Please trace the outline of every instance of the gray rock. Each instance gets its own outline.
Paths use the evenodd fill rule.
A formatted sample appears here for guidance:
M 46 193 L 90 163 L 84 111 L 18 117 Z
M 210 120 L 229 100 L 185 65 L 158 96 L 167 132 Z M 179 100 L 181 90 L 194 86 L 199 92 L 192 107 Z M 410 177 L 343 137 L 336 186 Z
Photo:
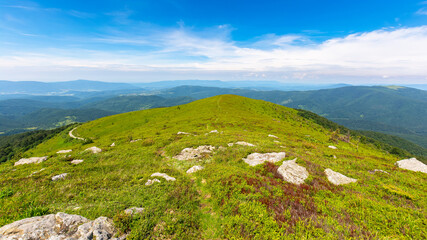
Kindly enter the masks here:
M 329 147 L 327 148 L 336 149 L 338 148 L 335 146 L 330 145 L 331 146 L 327 146 Z
M 350 178 L 340 173 L 334 171 L 330 169 L 325 169 L 325 174 L 326 174 L 329 181 L 335 185 L 347 184 L 352 183 L 357 181 L 357 179 Z
M 395 164 L 400 168 L 413 171 L 427 173 L 427 165 L 419 161 L 415 158 L 412 158 L 408 159 L 404 159 L 396 162 Z
M 213 130 L 208 133 L 219 133 L 218 130 Z
M 269 134 L 268 137 L 270 137 L 278 139 L 280 137 L 274 136 L 276 135 Z
M 52 177 L 52 181 L 57 181 L 58 180 L 65 179 L 65 177 L 69 174 L 67 173 L 63 173 Z
M 85 149 L 85 151 L 89 151 L 93 153 L 98 153 L 102 152 L 102 149 L 99 148 L 95 146 Z
M 48 157 L 46 156 L 42 157 L 37 157 L 23 158 L 16 162 L 15 162 L 14 166 L 26 164 L 29 164 L 36 163 L 36 164 L 46 161 Z
M 142 213 L 144 210 L 144 208 L 132 207 L 130 208 L 129 208 L 123 211 L 127 214 L 130 215 Z
M 72 150 L 70 149 L 68 150 L 61 150 L 56 153 L 59 154 L 60 154 L 72 152 Z
M 135 140 L 131 140 L 130 142 L 132 143 L 137 142 L 143 140 L 141 139 L 137 139 Z
M 85 160 L 78 159 L 74 159 L 76 160 L 72 160 L 71 163 L 74 164 L 79 164 L 83 162 Z
M 113 142 L 110 146 L 110 147 L 114 147 L 115 146 L 115 142 Z
M 88 220 L 88 219 L 78 215 L 73 215 L 59 212 L 60 213 L 23 219 L 4 226 L 0 228 L 0 239 L 5 240 L 67 240 L 90 240 L 96 238 L 98 240 L 104 240 L 111 239 L 117 231 L 114 226 L 112 220 L 105 217 L 100 217 L 93 221 Z
M 194 166 L 187 170 L 186 173 L 189 174 L 199 171 L 203 169 L 204 169 L 204 167 L 196 165 L 197 166 Z
M 286 155 L 285 152 L 281 152 L 277 153 L 275 152 L 271 152 L 273 153 L 263 153 L 265 154 L 257 153 L 253 153 L 249 155 L 245 158 L 243 158 L 244 161 L 251 166 L 255 166 L 264 163 L 265 161 L 272 162 L 272 163 L 280 161 L 285 158 Z
M 156 172 L 157 173 L 154 173 L 150 176 L 153 177 L 162 177 L 166 179 L 168 181 L 173 181 L 177 180 L 173 177 L 171 177 L 164 173 L 160 173 Z
M 204 145 L 196 148 L 186 148 L 181 151 L 181 153 L 173 157 L 176 159 L 179 160 L 188 160 L 200 158 L 206 155 L 206 154 L 210 154 L 216 148 L 213 146 L 208 145 Z
M 293 183 L 298 185 L 304 183 L 305 179 L 307 179 L 309 175 L 309 174 L 305 167 L 301 166 L 296 163 L 296 159 L 285 161 L 284 161 L 282 165 L 278 168 L 277 172 L 282 176 L 285 181 Z
M 155 178 L 151 180 L 151 178 L 150 180 L 149 178 L 145 184 L 147 186 L 149 186 L 155 183 L 155 182 L 159 182 L 160 184 L 160 180 Z

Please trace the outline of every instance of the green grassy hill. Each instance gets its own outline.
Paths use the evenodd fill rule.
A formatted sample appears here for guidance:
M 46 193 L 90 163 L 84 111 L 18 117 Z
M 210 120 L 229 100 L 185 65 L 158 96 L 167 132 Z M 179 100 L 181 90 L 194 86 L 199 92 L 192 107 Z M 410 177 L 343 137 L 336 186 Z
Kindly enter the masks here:
M 84 216 L 93 219 L 100 216 L 111 217 L 122 231 L 129 233 L 128 239 L 347 239 L 353 238 L 392 239 L 426 239 L 427 177 L 425 173 L 407 171 L 397 168 L 394 164 L 400 157 L 377 148 L 375 144 L 361 141 L 318 124 L 312 119 L 301 116 L 298 111 L 268 102 L 230 95 L 221 95 L 178 106 L 125 113 L 107 117 L 83 124 L 73 131 L 74 135 L 92 140 L 86 142 L 69 138 L 68 133 L 71 127 L 26 152 L 22 156 L 49 156 L 48 160 L 39 164 L 13 166 L 13 160 L 0 164 L 0 226 L 23 218 L 60 211 Z M 281 163 L 267 163 L 252 167 L 241 160 L 253 152 L 265 153 L 286 151 L 286 160 L 297 158 L 297 163 L 307 168 L 310 175 L 302 185 L 295 185 L 282 180 L 276 172 Z M 195 160 L 177 160 L 173 157 L 184 149 L 209 144 L 216 148 L 212 153 Z M 355 184 L 335 186 L 329 182 L 324 173 L 326 167 L 358 180 Z M 176 181 L 162 181 L 149 186 L 144 185 L 154 172 L 160 172 L 176 178 Z M 124 209 L 133 206 L 146 208 L 143 213 L 130 216 L 123 213 Z M 201 165 L 205 169 L 188 175 L 186 170 L 195 165 Z M 93 146 L 101 147 L 103 151 L 97 155 L 83 150 Z M 65 179 L 53 182 L 51 177 L 63 173 L 69 173 Z M 256 146 L 227 145 L 238 141 L 246 141 Z M 55 152 L 65 149 L 73 149 L 69 157 Z M 73 159 L 84 159 L 83 163 L 76 165 L 69 163 Z M 370 173 L 375 169 L 381 169 L 389 173 Z M 191 133 L 187 135 L 177 135 L 178 131 Z M 330 149 L 328 145 L 334 145 L 338 149 Z M 279 138 L 268 137 L 269 133 Z

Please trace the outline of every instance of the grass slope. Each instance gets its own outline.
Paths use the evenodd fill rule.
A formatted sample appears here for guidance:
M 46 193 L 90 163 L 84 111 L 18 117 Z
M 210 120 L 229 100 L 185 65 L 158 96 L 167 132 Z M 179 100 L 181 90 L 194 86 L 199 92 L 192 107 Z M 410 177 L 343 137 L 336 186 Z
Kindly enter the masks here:
M 299 115 L 296 110 L 271 103 L 230 95 L 222 95 L 179 106 L 126 113 L 107 117 L 83 124 L 74 131 L 75 135 L 92 139 L 93 143 L 86 144 L 68 137 L 68 129 L 25 153 L 26 156 L 51 156 L 46 162 L 36 165 L 13 166 L 13 160 L 0 165 L 0 226 L 27 217 L 61 211 L 74 214 L 79 214 L 92 219 L 102 215 L 112 217 L 123 232 L 129 233 L 128 239 L 309 239 L 315 238 L 334 239 L 352 238 L 397 239 L 426 239 L 427 174 L 398 169 L 394 164 L 398 157 L 354 139 L 349 142 L 338 140 L 346 138 Z M 297 163 L 306 167 L 311 176 L 303 184 L 298 186 L 282 181 L 275 171 L 280 164 L 263 164 L 252 168 L 241 160 L 252 152 L 274 152 L 285 151 L 289 159 L 298 158 Z M 199 160 L 179 161 L 171 158 L 183 149 L 200 145 L 212 145 L 218 148 L 214 153 Z M 357 183 L 341 186 L 335 186 L 329 183 L 323 172 L 326 167 L 357 179 Z M 150 186 L 143 185 L 153 172 L 163 172 L 175 177 L 178 181 L 156 183 Z M 122 210 L 133 206 L 146 208 L 142 215 L 129 216 L 124 214 Z M 202 165 L 206 169 L 190 175 L 184 172 L 195 164 Z M 236 146 L 228 147 L 228 142 L 245 141 L 252 143 L 257 147 Z M 92 146 L 103 148 L 103 153 L 92 154 L 82 150 Z M 63 181 L 51 182 L 51 177 L 65 172 L 69 174 Z M 67 157 L 55 153 L 62 149 L 73 149 L 71 156 Z M 84 159 L 83 163 L 76 165 L 69 164 L 71 159 Z M 390 173 L 369 173 L 374 169 L 381 169 Z M 177 135 L 178 131 L 188 132 L 195 135 Z M 336 145 L 338 150 L 329 149 L 327 145 Z M 267 134 L 275 134 L 280 139 L 270 138 Z M 31 176 L 29 174 L 44 168 L 44 170 Z M 216 129 L 220 133 L 208 133 Z M 142 139 L 136 142 L 129 142 L 133 139 Z M 114 141 L 116 147 L 109 147 Z

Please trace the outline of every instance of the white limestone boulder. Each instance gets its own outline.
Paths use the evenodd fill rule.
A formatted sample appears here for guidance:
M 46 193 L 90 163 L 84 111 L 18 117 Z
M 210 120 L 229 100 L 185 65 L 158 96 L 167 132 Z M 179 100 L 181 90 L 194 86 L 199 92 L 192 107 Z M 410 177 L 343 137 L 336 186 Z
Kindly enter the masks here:
M 181 153 L 173 157 L 176 159 L 179 160 L 186 160 L 197 159 L 205 156 L 211 153 L 216 148 L 213 146 L 207 145 L 203 145 L 196 148 L 186 148 L 181 151 Z
M 255 166 L 263 163 L 267 161 L 267 162 L 271 162 L 274 163 L 280 161 L 286 157 L 286 153 L 285 152 L 281 152 L 275 153 L 277 152 L 273 152 L 271 153 L 253 153 L 249 155 L 245 158 L 243 158 L 244 162 L 245 162 L 251 166 Z
M 396 162 L 395 165 L 399 167 L 400 168 L 412 171 L 419 172 L 427 173 L 427 165 L 423 163 L 415 158 L 412 158 L 408 159 L 404 159 Z
M 89 151 L 93 153 L 98 153 L 102 152 L 102 149 L 99 148 L 95 146 L 85 149 L 85 151 Z
M 168 175 L 164 173 L 161 173 L 157 172 L 155 173 L 154 173 L 150 176 L 153 177 L 163 177 L 165 180 L 170 181 L 175 181 L 176 179 L 177 178 L 171 177 Z
M 334 171 L 330 169 L 325 169 L 325 171 L 324 171 L 327 177 L 327 178 L 332 184 L 337 185 L 347 184 L 352 183 L 357 181 L 357 179 L 350 178 L 340 173 Z
M 62 154 L 72 152 L 72 150 L 70 149 L 66 150 L 61 150 L 55 153 L 59 154 Z
M 67 173 L 61 173 L 63 174 L 56 175 L 51 178 L 53 180 L 51 181 L 56 181 L 60 180 L 65 179 L 65 177 L 69 174 Z
M 155 178 L 153 179 L 148 179 L 146 183 L 144 184 L 147 186 L 149 186 L 157 182 L 160 183 L 161 181 L 159 179 Z
M 282 176 L 285 181 L 293 183 L 299 185 L 303 183 L 308 178 L 309 174 L 305 167 L 301 166 L 296 163 L 296 159 L 285 161 L 284 161 L 281 166 L 277 169 L 277 172 Z
M 85 160 L 80 159 L 76 159 L 71 161 L 72 164 L 76 164 L 76 165 L 81 163 Z
M 36 164 L 46 161 L 48 157 L 46 156 L 42 157 L 34 157 L 26 158 L 22 158 L 18 161 L 14 163 L 14 166 L 26 164 L 31 164 L 35 163 Z
M 81 240 L 92 239 L 102 240 L 113 239 L 124 239 L 124 235 L 120 238 L 114 238 L 114 236 L 117 232 L 112 220 L 105 217 L 100 217 L 93 221 L 81 216 L 68 214 L 60 212 L 60 213 L 23 219 L 4 226 L 0 228 L 0 239 L 5 240 L 64 240 L 77 239 Z
M 196 165 L 192 167 L 185 172 L 188 174 L 190 174 L 201 170 L 205 168 L 204 167 L 197 165 Z

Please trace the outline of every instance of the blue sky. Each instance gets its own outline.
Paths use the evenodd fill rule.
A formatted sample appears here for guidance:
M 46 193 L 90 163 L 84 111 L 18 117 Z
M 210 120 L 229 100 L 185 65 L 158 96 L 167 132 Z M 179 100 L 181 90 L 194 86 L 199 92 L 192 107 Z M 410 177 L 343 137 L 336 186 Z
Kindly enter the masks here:
M 58 81 L 82 79 L 123 82 L 139 82 L 184 79 L 253 80 L 275 80 L 284 82 L 319 83 L 342 82 L 359 84 L 370 83 L 427 83 L 427 1 L 367 1 L 331 0 L 315 1 L 302 0 L 298 1 L 184 1 L 162 0 L 149 1 L 121 0 L 87 1 L 52 0 L 36 1 L 0 0 L 0 79 L 16 80 Z

